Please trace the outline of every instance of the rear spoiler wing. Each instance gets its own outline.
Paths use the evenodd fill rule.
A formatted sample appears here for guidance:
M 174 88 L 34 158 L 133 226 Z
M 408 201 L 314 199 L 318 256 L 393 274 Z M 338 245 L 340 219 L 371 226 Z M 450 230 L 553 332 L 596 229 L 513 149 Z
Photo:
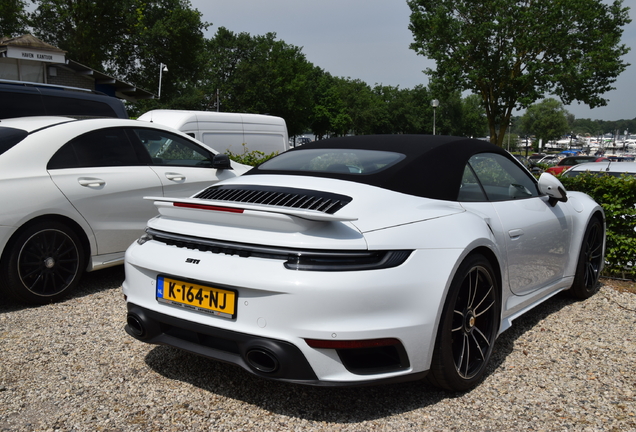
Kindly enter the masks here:
M 255 212 L 291 216 L 300 218 L 316 222 L 349 222 L 359 220 L 356 217 L 340 216 L 317 211 L 277 206 L 256 205 L 247 203 L 230 203 L 223 201 L 204 200 L 191 198 L 143 197 L 144 199 L 154 201 L 161 215 L 174 216 L 183 212 L 184 216 L 192 210 L 232 213 L 243 213 L 247 212 L 253 214 Z

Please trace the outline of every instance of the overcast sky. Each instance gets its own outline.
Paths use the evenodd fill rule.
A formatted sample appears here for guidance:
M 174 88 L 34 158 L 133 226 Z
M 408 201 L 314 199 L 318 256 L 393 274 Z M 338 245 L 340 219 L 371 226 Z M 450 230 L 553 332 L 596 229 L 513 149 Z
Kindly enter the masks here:
M 434 62 L 416 54 L 408 45 L 414 40 L 408 29 L 410 10 L 404 0 L 191 0 L 192 6 L 203 14 L 203 20 L 211 24 L 205 37 L 212 38 L 219 27 L 224 27 L 236 33 L 246 32 L 254 36 L 272 32 L 277 34 L 277 39 L 301 48 L 308 61 L 335 76 L 362 80 L 371 85 L 378 84 L 411 88 L 418 84 L 428 85 L 428 78 L 422 71 L 429 67 L 434 67 Z M 634 21 L 625 28 L 622 41 L 633 50 L 623 59 L 632 65 L 615 82 L 615 90 L 604 95 L 609 99 L 608 106 L 591 110 L 585 105 L 574 104 L 565 108 L 578 118 L 586 118 L 608 120 L 631 119 L 636 118 L 636 0 L 625 0 L 624 5 L 630 7 L 630 16 Z

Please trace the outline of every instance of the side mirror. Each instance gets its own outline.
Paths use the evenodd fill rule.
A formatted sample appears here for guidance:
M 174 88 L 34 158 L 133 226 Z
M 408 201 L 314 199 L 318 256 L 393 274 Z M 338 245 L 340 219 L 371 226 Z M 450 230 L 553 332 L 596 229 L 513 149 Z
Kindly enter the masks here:
M 548 173 L 542 173 L 539 179 L 538 184 L 540 193 L 548 196 L 550 205 L 555 206 L 557 202 L 568 202 L 567 194 L 565 189 L 561 182 L 555 177 Z
M 231 165 L 230 159 L 228 155 L 224 154 L 217 154 L 213 156 L 212 164 L 212 168 L 219 169 L 219 170 L 224 169 L 233 169 Z

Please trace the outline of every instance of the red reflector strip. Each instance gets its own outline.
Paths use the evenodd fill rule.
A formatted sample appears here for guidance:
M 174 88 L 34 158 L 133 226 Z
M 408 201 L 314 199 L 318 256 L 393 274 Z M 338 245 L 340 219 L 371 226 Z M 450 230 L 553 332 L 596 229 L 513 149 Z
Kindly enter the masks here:
M 174 207 L 178 207 L 198 209 L 204 210 L 221 211 L 235 213 L 242 213 L 245 211 L 242 209 L 232 208 L 215 206 L 198 204 L 174 202 L 173 205 Z
M 399 345 L 400 343 L 396 338 L 384 338 L 382 339 L 360 340 L 327 340 L 305 339 L 308 345 L 313 348 L 338 349 L 348 349 L 371 348 L 385 346 Z

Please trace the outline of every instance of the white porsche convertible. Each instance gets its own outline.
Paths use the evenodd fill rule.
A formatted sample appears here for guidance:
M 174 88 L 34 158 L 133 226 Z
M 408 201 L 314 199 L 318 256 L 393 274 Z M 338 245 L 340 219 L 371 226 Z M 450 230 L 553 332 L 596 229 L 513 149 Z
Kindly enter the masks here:
M 506 151 L 485 141 L 445 136 L 386 136 L 345 137 L 310 143 L 284 153 L 238 177 L 217 183 L 188 199 L 153 198 L 160 214 L 149 221 L 145 234 L 126 251 L 126 277 L 123 287 L 128 307 L 126 332 L 140 341 L 168 345 L 239 366 L 262 377 L 313 385 L 353 385 L 427 378 L 433 385 L 460 392 L 474 387 L 483 376 L 497 336 L 511 326 L 512 320 L 564 289 L 583 299 L 598 291 L 598 279 L 604 263 L 605 226 L 603 209 L 584 193 L 566 192 L 557 178 L 544 173 L 538 181 Z

